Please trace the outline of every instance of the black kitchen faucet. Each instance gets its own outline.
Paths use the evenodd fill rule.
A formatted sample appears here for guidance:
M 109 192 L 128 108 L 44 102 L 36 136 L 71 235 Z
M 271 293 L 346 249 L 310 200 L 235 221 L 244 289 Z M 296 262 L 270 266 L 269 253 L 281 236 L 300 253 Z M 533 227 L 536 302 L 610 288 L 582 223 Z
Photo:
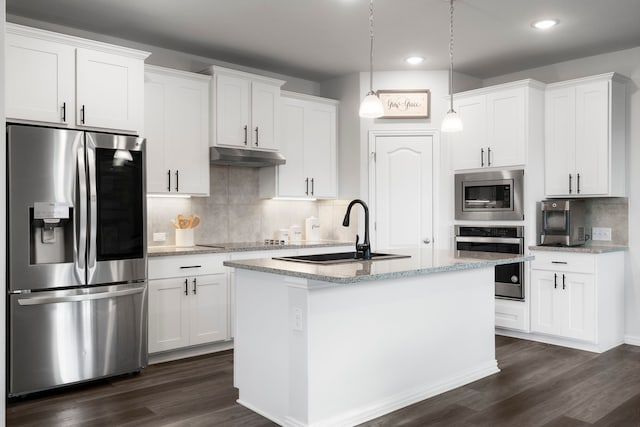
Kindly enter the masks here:
M 367 260 L 371 259 L 371 250 L 369 236 L 369 210 L 367 204 L 363 201 L 359 199 L 355 199 L 350 202 L 347 209 L 342 225 L 348 228 L 349 224 L 351 208 L 356 204 L 359 204 L 363 207 L 365 215 L 365 229 L 364 242 L 361 244 L 359 244 L 359 235 L 356 235 L 356 253 L 357 257 L 363 259 Z

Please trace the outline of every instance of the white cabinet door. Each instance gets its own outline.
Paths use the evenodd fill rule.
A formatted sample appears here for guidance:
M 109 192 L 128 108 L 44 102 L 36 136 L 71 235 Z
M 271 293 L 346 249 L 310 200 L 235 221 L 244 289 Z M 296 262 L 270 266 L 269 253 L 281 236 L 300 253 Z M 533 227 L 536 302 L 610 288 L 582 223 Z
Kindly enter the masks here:
M 575 88 L 575 118 L 576 122 L 575 145 L 575 155 L 576 193 L 583 195 L 606 195 L 608 191 L 609 161 L 609 84 L 606 80 L 587 84 L 583 84 Z
M 531 330 L 535 332 L 556 335 L 561 333 L 561 321 L 558 317 L 560 310 L 558 307 L 559 302 L 558 295 L 558 274 L 553 272 L 537 270 L 531 270 Z
M 208 129 L 209 89 L 207 77 L 148 66 L 145 75 L 145 136 L 147 140 L 147 192 L 157 194 L 178 194 L 205 195 L 209 193 Z
M 545 193 L 549 196 L 567 195 L 571 192 L 575 191 L 575 152 L 576 128 L 575 105 L 575 90 L 571 88 L 561 88 L 548 91 L 545 96 Z
M 210 275 L 200 276 L 190 278 L 190 345 L 200 344 L 224 340 L 228 338 L 228 307 L 227 274 Z
M 249 146 L 251 139 L 250 119 L 249 115 L 250 111 L 251 81 L 244 78 L 222 74 L 216 75 L 215 86 L 215 140 L 216 144 L 221 145 L 244 147 Z
M 142 60 L 87 49 L 79 48 L 76 51 L 76 121 L 77 125 L 131 131 L 137 132 L 141 128 L 144 94 L 144 64 Z
M 6 33 L 6 78 L 5 82 L 6 96 L 6 115 L 8 119 L 19 119 L 53 123 L 57 125 L 66 125 L 74 122 L 75 107 L 74 86 L 75 79 L 74 48 L 63 44 L 14 34 Z
M 303 197 L 307 196 L 308 188 L 305 184 L 306 175 L 305 166 L 305 123 L 306 111 L 304 101 L 290 98 L 282 98 L 282 107 L 281 135 L 282 139 L 281 151 L 286 160 L 286 163 L 277 167 L 278 179 L 278 195 L 282 197 Z
M 279 146 L 277 137 L 279 125 L 278 121 L 279 117 L 280 87 L 258 82 L 253 82 L 251 86 L 251 120 L 252 126 L 250 139 L 254 148 L 273 150 L 277 150 Z
M 500 167 L 525 164 L 525 148 L 527 131 L 526 120 L 526 107 L 525 88 L 517 88 L 508 90 L 503 90 L 487 94 L 486 106 L 487 110 L 487 167 Z
M 562 335 L 566 337 L 576 339 L 588 341 L 595 341 L 596 337 L 596 318 L 597 316 L 596 307 L 595 282 L 593 274 L 565 273 L 563 276 L 563 288 L 562 292 L 563 300 L 563 308 L 562 310 L 564 319 Z
M 310 180 L 309 186 L 310 196 L 324 198 L 335 198 L 337 194 L 336 125 L 336 109 L 335 105 L 315 103 L 308 103 L 305 115 L 305 130 L 304 161 L 305 173 Z
M 466 97 L 455 101 L 455 109 L 459 115 L 463 123 L 464 127 L 464 131 L 452 135 L 454 169 L 470 169 L 483 167 L 487 166 L 487 161 L 486 140 L 487 136 L 486 129 L 487 124 L 486 109 L 486 96 L 484 95 Z
M 189 329 L 188 300 L 185 294 L 187 290 L 188 278 L 172 278 L 170 279 L 157 279 L 149 281 L 149 324 L 148 349 L 151 353 L 175 349 L 189 345 Z
M 148 193 L 171 193 L 170 183 L 171 175 L 170 165 L 171 161 L 166 146 L 172 142 L 167 139 L 167 130 L 166 111 L 168 104 L 168 88 L 163 77 L 150 73 L 145 73 L 145 89 L 144 136 L 146 140 L 146 174 L 147 178 L 146 185 Z

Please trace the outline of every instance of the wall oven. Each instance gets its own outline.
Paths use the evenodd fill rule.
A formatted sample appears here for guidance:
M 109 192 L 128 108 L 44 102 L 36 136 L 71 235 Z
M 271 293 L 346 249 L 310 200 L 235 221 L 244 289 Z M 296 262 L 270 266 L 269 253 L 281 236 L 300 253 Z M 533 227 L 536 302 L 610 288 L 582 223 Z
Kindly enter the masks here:
M 471 173 L 459 173 L 455 175 L 455 220 L 523 220 L 523 190 L 524 170 L 505 170 L 503 171 L 487 171 Z
M 468 226 L 457 225 L 455 229 L 455 245 L 457 251 L 490 252 L 497 253 L 524 254 L 523 226 L 502 226 L 498 227 Z M 498 298 L 518 300 L 524 300 L 524 262 L 495 266 L 495 296 Z

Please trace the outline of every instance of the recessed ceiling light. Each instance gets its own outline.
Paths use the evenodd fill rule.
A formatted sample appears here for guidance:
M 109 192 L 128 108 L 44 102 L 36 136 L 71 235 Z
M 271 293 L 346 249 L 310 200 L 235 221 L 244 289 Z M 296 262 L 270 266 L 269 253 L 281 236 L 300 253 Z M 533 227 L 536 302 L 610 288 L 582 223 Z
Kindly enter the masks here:
M 424 61 L 424 58 L 419 56 L 412 56 L 405 59 L 406 62 L 412 65 L 416 65 Z
M 551 28 L 555 26 L 559 23 L 559 21 L 555 19 L 542 19 L 544 20 L 539 20 L 532 23 L 532 26 L 537 29 L 544 30 Z

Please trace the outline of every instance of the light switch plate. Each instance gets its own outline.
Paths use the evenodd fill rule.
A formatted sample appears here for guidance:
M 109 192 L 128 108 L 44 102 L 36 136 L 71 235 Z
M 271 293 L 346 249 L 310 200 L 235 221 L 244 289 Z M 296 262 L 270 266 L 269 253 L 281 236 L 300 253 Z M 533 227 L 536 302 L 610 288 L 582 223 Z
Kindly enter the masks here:
M 153 241 L 156 242 L 162 242 L 166 241 L 166 233 L 162 232 L 154 232 L 153 235 Z
M 608 227 L 593 227 L 592 230 L 592 237 L 591 235 L 592 240 L 596 241 L 611 241 L 612 237 L 612 229 Z

